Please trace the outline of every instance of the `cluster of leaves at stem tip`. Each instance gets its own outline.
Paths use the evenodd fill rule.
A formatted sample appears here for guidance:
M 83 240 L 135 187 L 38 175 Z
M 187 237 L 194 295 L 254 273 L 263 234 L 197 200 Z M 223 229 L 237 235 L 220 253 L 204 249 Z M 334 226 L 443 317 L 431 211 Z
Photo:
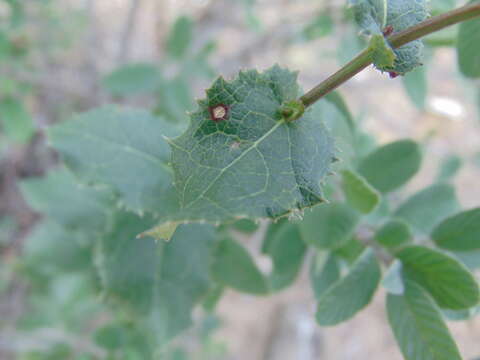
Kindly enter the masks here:
M 297 101 L 301 93 L 296 73 L 275 65 L 266 71 L 246 70 L 229 82 L 221 77 L 214 81 L 189 117 L 188 126 L 172 105 L 158 115 L 148 111 L 108 106 L 86 112 L 48 130 L 49 141 L 61 155 L 67 168 L 53 171 L 45 178 L 25 180 L 21 189 L 31 205 L 48 217 L 35 232 L 34 241 L 47 243 L 70 236 L 75 240 L 65 245 L 74 260 L 80 253 L 96 263 L 105 300 L 117 307 L 145 334 L 144 342 L 156 349 L 191 325 L 193 309 L 200 305 L 209 313 L 227 288 L 255 295 L 270 294 L 291 285 L 311 252 L 310 277 L 317 308 L 315 319 L 320 326 L 331 326 L 350 319 L 370 303 L 381 283 L 386 290 L 386 316 L 405 359 L 460 360 L 461 355 L 445 323 L 445 319 L 473 317 L 478 311 L 480 295 L 477 281 L 471 272 L 480 265 L 480 208 L 461 211 L 452 181 L 462 162 L 441 166 L 438 177 L 427 187 L 395 204 L 390 195 L 404 186 L 419 171 L 422 160 L 421 147 L 411 139 L 399 140 L 378 147 L 371 135 L 361 130 L 340 94 L 333 92 L 307 110 Z M 426 2 L 419 0 L 351 0 L 355 18 L 366 39 L 376 68 L 395 74 L 404 74 L 422 63 L 422 43 L 418 40 L 393 50 L 385 36 L 385 28 L 396 33 L 427 18 Z M 181 84 L 181 78 L 165 79 L 154 66 L 139 65 L 121 70 L 106 79 L 106 86 L 130 92 L 133 80 L 143 78 L 143 90 L 160 91 L 165 84 Z M 479 19 L 461 25 L 458 47 L 460 69 L 467 77 L 478 77 L 477 55 L 464 43 L 478 37 Z M 238 232 L 254 232 L 260 219 L 268 219 L 260 252 L 271 259 L 273 269 L 267 273 L 260 271 L 249 251 L 237 238 Z M 169 42 L 171 60 L 190 66 L 184 58 L 190 49 L 173 41 Z M 182 18 L 173 29 L 182 33 L 192 25 Z M 371 236 L 360 238 L 359 229 L 370 228 Z M 125 334 L 122 346 L 137 344 Z M 155 238 L 172 240 L 159 243 Z

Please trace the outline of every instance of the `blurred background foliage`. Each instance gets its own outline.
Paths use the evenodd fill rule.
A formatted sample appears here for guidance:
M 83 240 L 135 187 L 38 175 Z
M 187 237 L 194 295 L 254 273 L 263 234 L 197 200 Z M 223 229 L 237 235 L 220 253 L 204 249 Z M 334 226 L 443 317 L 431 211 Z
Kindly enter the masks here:
M 290 241 L 288 251 L 303 259 L 305 246 L 286 224 L 260 225 L 267 237 L 252 235 L 259 225 L 244 220 L 232 226 L 236 235 L 244 240 L 246 250 L 233 241 L 225 240 L 221 251 L 248 252 L 231 260 L 249 270 L 250 281 L 220 277 L 217 282 L 251 293 L 263 293 L 265 285 L 250 257 L 249 250 L 261 271 L 279 267 L 268 280 L 277 291 L 290 284 L 300 271 L 300 284 L 270 300 L 258 300 L 248 295 L 228 294 L 221 299 L 219 316 L 210 312 L 223 292 L 221 286 L 210 291 L 201 310 L 194 313 L 195 326 L 155 355 L 155 336 L 162 330 L 147 322 L 134 322 L 128 309 L 103 301 L 110 296 L 131 296 L 132 303 L 143 301 L 134 276 L 142 276 L 149 265 L 144 257 L 132 266 L 138 271 L 113 284 L 110 295 L 101 289 L 108 275 L 97 273 L 98 261 L 115 266 L 114 260 L 95 256 L 100 245 L 115 251 L 122 234 L 137 232 L 129 226 L 129 214 L 109 212 L 113 198 L 110 193 L 77 186 L 71 174 L 58 165 L 58 157 L 46 142 L 45 127 L 100 104 L 114 103 L 146 108 L 183 128 L 196 101 L 217 73 L 229 77 L 242 68 L 263 68 L 278 63 L 300 71 L 300 81 L 305 90 L 320 81 L 366 46 L 352 21 L 352 15 L 344 2 L 324 0 L 197 0 L 0 0 L 0 359 L 40 360 L 147 359 L 155 356 L 161 359 L 283 359 L 281 348 L 286 339 L 307 352 L 301 360 L 317 358 L 319 353 L 329 359 L 359 358 L 400 359 L 391 354 L 393 339 L 387 335 L 376 341 L 385 326 L 378 318 L 378 306 L 348 326 L 324 331 L 315 327 L 309 308 L 308 273 L 300 269 L 301 261 L 282 268 L 281 232 L 286 232 Z M 480 199 L 477 180 L 480 157 L 478 112 L 480 107 L 478 84 L 466 82 L 458 73 L 454 50 L 457 27 L 453 27 L 426 38 L 426 66 L 394 81 L 370 68 L 340 89 L 350 106 L 351 112 L 336 92 L 316 108 L 335 135 L 343 164 L 327 185 L 329 199 L 336 199 L 341 188 L 354 211 L 341 205 L 319 211 L 338 213 L 345 222 L 334 236 L 344 242 L 329 259 L 312 255 L 310 274 L 317 297 L 324 291 L 325 276 L 338 277 L 340 261 L 352 263 L 364 246 L 351 236 L 358 221 L 357 212 L 370 213 L 379 200 L 377 192 L 386 193 L 402 185 L 420 169 L 420 147 L 425 161 L 416 178 L 369 214 L 363 231 L 370 236 L 376 227 L 375 240 L 387 249 L 411 240 L 412 232 L 422 237 L 444 218 L 463 207 L 477 206 Z M 376 146 L 409 136 L 418 142 L 397 142 L 412 169 L 406 179 L 395 178 L 399 186 L 382 177 L 383 167 L 367 156 Z M 480 330 L 478 321 L 471 320 L 471 330 L 456 324 L 454 330 L 469 357 L 480 355 L 474 339 Z M 123 224 L 120 233 L 107 236 L 99 245 L 91 238 L 114 223 Z M 455 7 L 455 0 L 431 0 L 432 15 Z M 476 252 L 458 255 L 472 268 L 480 267 L 480 255 Z M 317 218 L 306 219 L 301 229 L 303 235 L 317 231 Z M 344 165 L 358 166 L 362 175 L 378 190 L 370 189 Z M 353 337 L 341 351 L 338 338 Z M 124 248 L 125 263 L 135 261 Z M 109 271 L 122 273 L 121 263 Z M 452 317 L 466 318 L 466 314 L 451 313 Z M 394 220 L 384 224 L 387 212 Z M 144 244 L 146 257 L 152 244 Z M 357 194 L 359 180 L 364 193 Z M 319 217 L 329 220 L 330 213 Z

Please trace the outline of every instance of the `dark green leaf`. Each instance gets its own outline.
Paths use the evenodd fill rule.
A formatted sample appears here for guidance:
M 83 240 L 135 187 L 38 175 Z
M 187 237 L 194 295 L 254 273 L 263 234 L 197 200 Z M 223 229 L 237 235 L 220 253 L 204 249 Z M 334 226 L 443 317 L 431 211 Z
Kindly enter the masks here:
M 376 242 L 390 250 L 394 250 L 412 240 L 412 236 L 410 228 L 407 223 L 401 220 L 393 219 L 388 222 L 381 227 L 375 234 L 374 238 Z
M 463 251 L 476 250 L 480 249 L 480 208 L 476 208 L 470 210 L 461 212 L 446 219 L 435 228 L 432 233 L 432 238 L 437 245 L 437 246 L 454 251 Z
M 380 200 L 380 195 L 361 175 L 349 170 L 344 170 L 342 173 L 342 186 L 348 203 L 357 210 L 363 213 L 369 213 L 375 209 Z
M 416 174 L 420 167 L 421 161 L 421 155 L 419 146 L 414 142 L 410 140 L 402 140 L 383 145 L 365 158 L 361 163 L 359 167 L 360 174 L 364 176 L 368 182 L 381 192 L 384 193 L 392 191 L 404 185 L 412 176 Z
M 276 291 L 284 288 L 291 284 L 295 279 L 303 263 L 304 256 L 306 251 L 306 246 L 301 237 L 298 225 L 287 221 L 280 221 L 270 225 L 264 240 L 264 244 L 262 247 L 262 252 L 271 257 L 273 265 L 272 271 L 268 278 L 269 283 L 272 290 Z
M 299 121 L 286 123 L 278 111 L 285 101 L 294 101 L 299 94 L 295 74 L 275 66 L 261 74 L 255 71 L 240 72 L 239 76 L 229 83 L 220 77 L 207 92 L 207 99 L 199 102 L 199 110 L 191 115 L 191 124 L 184 134 L 170 142 L 172 149 L 172 164 L 175 174 L 175 185 L 179 192 L 181 208 L 180 213 L 172 215 L 171 221 L 200 221 L 219 222 L 239 217 L 260 218 L 277 218 L 321 202 L 322 196 L 319 182 L 328 173 L 333 156 L 333 142 L 320 119 L 311 117 L 311 112 L 307 111 Z M 224 120 L 213 121 L 209 111 L 221 105 L 227 106 Z
M 457 55 L 459 68 L 463 75 L 470 78 L 475 78 L 480 77 L 480 53 L 477 48 L 480 41 L 480 19 L 477 18 L 469 21 L 461 22 L 459 30 L 457 44 Z M 471 1 L 472 3 L 476 1 Z
M 311 211 L 306 212 L 305 217 L 300 227 L 304 241 L 320 249 L 327 249 L 338 248 L 349 242 L 357 224 L 359 219 L 357 214 L 353 209 L 346 205 L 338 203 L 331 203 L 322 205 L 315 208 Z
M 184 57 L 189 47 L 190 47 L 193 35 L 193 23 L 191 19 L 186 16 L 180 16 L 175 22 L 167 40 L 167 50 L 170 56 L 178 59 Z
M 407 282 L 405 294 L 401 295 L 388 294 L 387 299 L 387 310 L 389 321 L 397 342 L 404 356 L 405 360 L 462 360 L 461 356 L 454 341 L 451 336 L 447 327 L 443 321 L 440 312 L 430 297 L 425 293 L 421 287 L 411 282 Z
M 173 185 L 173 172 L 168 163 L 170 159 L 170 149 L 162 137 L 177 133 L 176 129 L 164 120 L 156 117 L 145 111 L 115 107 L 104 107 L 79 115 L 64 123 L 55 126 L 49 130 L 50 140 L 55 148 L 59 151 L 67 165 L 82 181 L 89 184 L 111 186 L 119 195 L 122 206 L 137 212 L 151 211 L 158 214 L 168 214 L 176 209 L 178 202 Z
M 32 178 L 22 181 L 20 185 L 23 195 L 31 207 L 35 210 L 47 216 L 52 220 L 63 226 L 73 229 L 78 229 L 84 231 L 101 232 L 105 231 L 111 220 L 112 210 L 114 203 L 112 194 L 108 191 L 91 188 L 78 185 L 73 175 L 68 171 L 64 169 L 50 171 L 44 178 Z
M 231 225 L 233 229 L 240 232 L 249 234 L 255 232 L 258 228 L 259 226 L 260 225 L 249 219 L 242 219 L 237 221 Z
M 436 250 L 421 246 L 409 246 L 396 253 L 396 257 L 401 260 L 406 278 L 414 281 L 423 286 L 432 296 L 440 307 L 451 309 L 463 309 L 471 307 L 477 304 L 480 299 L 479 288 L 476 280 L 466 267 L 452 257 Z
M 459 205 L 455 193 L 455 189 L 452 185 L 439 183 L 428 187 L 418 192 L 402 203 L 393 215 L 404 220 L 417 230 L 424 233 L 429 233 L 439 222 L 459 209 Z
M 324 294 L 327 289 L 339 280 L 341 275 L 340 268 L 338 261 L 334 255 L 330 255 L 326 256 L 325 254 L 317 253 L 312 262 L 310 268 L 310 279 L 312 287 L 314 291 L 315 296 L 317 300 Z
M 243 292 L 260 295 L 268 293 L 268 285 L 266 279 L 258 269 L 250 255 L 244 247 L 232 239 L 226 238 L 219 243 L 216 249 L 214 259 L 211 265 L 211 270 L 213 278 L 219 283 Z
M 319 299 L 316 317 L 318 323 L 323 326 L 331 326 L 347 320 L 353 316 L 370 302 L 380 281 L 381 275 L 381 270 L 374 253 L 371 249 L 366 249 L 364 252 L 353 265 L 347 275 L 328 288 Z
M 103 80 L 105 88 L 114 95 L 121 96 L 125 96 L 140 93 L 154 92 L 159 85 L 161 80 L 159 70 L 155 65 L 149 64 L 129 64 L 114 71 Z

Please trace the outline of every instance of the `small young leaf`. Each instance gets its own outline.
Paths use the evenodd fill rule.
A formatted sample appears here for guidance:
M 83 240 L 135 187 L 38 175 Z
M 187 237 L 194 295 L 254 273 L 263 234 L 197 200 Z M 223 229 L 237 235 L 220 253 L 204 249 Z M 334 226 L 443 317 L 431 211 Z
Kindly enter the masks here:
M 332 18 L 329 14 L 323 13 L 319 13 L 303 30 L 303 35 L 306 40 L 313 40 L 328 35 L 332 32 L 334 24 Z
M 455 189 L 452 185 L 439 183 L 432 185 L 418 192 L 402 203 L 393 215 L 404 220 L 417 230 L 424 233 L 429 233 L 439 222 L 459 209 L 459 205 L 456 196 Z
M 310 268 L 310 280 L 315 296 L 317 300 L 322 296 L 327 289 L 339 280 L 341 275 L 340 271 L 340 267 L 338 261 L 334 255 L 325 256 L 325 254 L 317 253 L 312 262 Z
M 438 309 L 433 301 L 423 289 L 418 285 L 412 282 L 407 281 L 405 295 L 399 295 L 387 294 L 387 310 L 389 322 L 405 360 L 462 360 L 461 356 L 454 341 L 451 336 L 447 327 L 444 322 Z
M 371 249 L 366 249 L 364 252 L 353 265 L 347 275 L 328 288 L 319 299 L 316 316 L 317 322 L 323 326 L 332 326 L 349 319 L 368 304 L 371 300 L 380 281 L 381 275 L 381 270 L 374 253 Z
M 385 29 L 390 29 L 395 33 L 411 27 L 426 19 L 428 15 L 425 0 L 408 1 L 402 0 L 391 0 L 387 1 L 377 0 L 349 0 L 353 6 L 356 22 L 367 35 L 371 35 L 369 46 L 372 52 L 372 59 L 377 68 L 383 71 L 395 72 L 402 75 L 412 70 L 421 64 L 423 44 L 420 40 L 416 40 L 405 45 L 397 49 L 393 50 L 384 35 Z
M 262 295 L 268 293 L 268 284 L 263 274 L 259 271 L 252 258 L 246 249 L 237 242 L 227 237 L 218 244 L 215 252 L 213 262 L 210 269 L 213 277 L 217 282 L 223 285 L 228 286 L 240 291 L 251 294 Z
M 480 53 L 478 50 L 478 45 L 480 42 L 480 20 L 479 18 L 468 21 L 462 22 L 459 28 L 457 44 L 457 53 L 458 63 L 461 73 L 468 78 L 476 78 L 480 77 Z M 475 0 L 470 2 L 473 3 L 479 0 Z
M 161 215 L 169 214 L 178 208 L 178 202 L 173 184 L 173 172 L 168 163 L 170 159 L 170 150 L 163 136 L 170 136 L 178 133 L 178 129 L 163 119 L 156 117 L 145 111 L 110 106 L 90 111 L 74 117 L 70 120 L 55 126 L 49 130 L 49 138 L 56 150 L 60 152 L 66 164 L 78 177 L 84 183 L 96 185 L 109 185 L 119 194 L 121 203 L 128 209 L 140 213 L 148 211 Z
M 412 240 L 412 236 L 410 228 L 407 223 L 401 220 L 393 219 L 385 224 L 375 233 L 374 240 L 386 248 L 390 250 L 394 250 L 407 243 Z
M 320 119 L 312 117 L 309 111 L 296 121 L 286 122 L 279 110 L 284 103 L 295 100 L 299 93 L 295 74 L 275 66 L 263 73 L 252 71 L 241 72 L 237 78 L 229 83 L 220 77 L 207 92 L 207 99 L 199 102 L 199 110 L 191 115 L 191 124 L 185 133 L 169 142 L 172 148 L 172 164 L 175 175 L 175 185 L 179 193 L 181 210 L 170 220 L 220 222 L 240 217 L 257 218 L 277 218 L 317 204 L 323 201 L 319 182 L 328 174 L 333 157 L 333 142 Z M 212 115 L 219 108 L 222 116 L 217 118 Z
M 415 281 L 427 290 L 432 296 L 440 307 L 455 310 L 468 308 L 475 305 L 479 302 L 480 298 L 479 288 L 476 280 L 466 267 L 452 257 L 436 250 L 421 246 L 409 246 L 396 253 L 396 257 L 402 262 L 404 273 L 407 279 Z
M 354 263 L 357 259 L 363 252 L 365 248 L 365 245 L 361 243 L 358 239 L 353 236 L 348 242 L 337 249 L 333 250 L 333 254 L 339 258 L 345 260 L 349 264 Z
M 359 165 L 359 173 L 365 177 L 367 181 L 382 193 L 386 193 L 394 190 L 405 184 L 412 176 L 416 174 L 420 167 L 421 161 L 421 155 L 419 146 L 414 142 L 410 140 L 401 140 L 384 145 L 379 148 L 365 158 Z
M 351 205 L 357 210 L 363 213 L 369 213 L 375 209 L 380 200 L 380 194 L 362 177 L 353 171 L 347 170 L 342 170 L 342 185 L 347 201 Z
M 114 95 L 119 96 L 124 96 L 142 93 L 154 92 L 157 88 L 161 80 L 159 70 L 155 65 L 149 64 L 130 64 L 117 69 L 107 76 L 103 81 L 105 88 Z
M 108 191 L 91 188 L 78 185 L 73 175 L 68 171 L 64 169 L 50 171 L 45 178 L 30 178 L 21 182 L 20 187 L 25 198 L 31 207 L 37 211 L 44 214 L 57 223 L 65 227 L 72 229 L 80 229 L 83 231 L 100 233 L 105 231 L 111 220 L 114 201 L 113 195 Z
M 357 214 L 353 209 L 346 205 L 338 203 L 326 204 L 314 208 L 311 212 L 306 212 L 304 220 L 300 224 L 301 233 L 305 242 L 314 246 L 320 249 L 329 249 L 338 248 L 350 241 L 353 232 L 358 222 L 359 218 Z
M 480 249 L 480 208 L 477 208 L 461 212 L 446 219 L 434 229 L 431 236 L 433 240 L 438 246 L 448 250 L 459 251 L 467 251 Z
M 22 103 L 13 98 L 7 98 L 0 101 L 0 130 L 12 141 L 20 143 L 27 143 L 35 132 L 32 116 L 27 111 Z
M 264 240 L 262 248 L 263 253 L 271 257 L 273 264 L 273 268 L 271 273 L 268 278 L 271 290 L 277 291 L 286 287 L 294 281 L 303 263 L 304 256 L 306 251 L 306 246 L 301 237 L 298 225 L 285 221 L 280 221 L 270 225 Z

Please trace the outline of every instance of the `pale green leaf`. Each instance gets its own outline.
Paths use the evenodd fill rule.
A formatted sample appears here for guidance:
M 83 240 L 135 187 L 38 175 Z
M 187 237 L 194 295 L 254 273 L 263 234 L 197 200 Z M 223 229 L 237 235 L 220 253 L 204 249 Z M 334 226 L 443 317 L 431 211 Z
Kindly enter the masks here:
M 448 255 L 436 250 L 421 246 L 408 246 L 395 254 L 398 259 L 403 263 L 403 270 L 406 278 L 414 281 L 423 286 L 432 296 L 440 307 L 455 310 L 468 308 L 477 304 L 480 299 L 479 288 L 476 280 L 466 267 L 454 258 Z
M 175 58 L 182 58 L 186 53 L 191 44 L 193 35 L 193 22 L 189 17 L 185 16 L 179 16 L 175 22 L 168 37 L 166 46 L 168 51 L 169 55 Z
M 446 219 L 434 229 L 431 236 L 433 240 L 438 246 L 448 250 L 459 251 L 480 250 L 480 208 L 476 208 L 470 210 L 464 211 L 457 214 Z
M 362 254 L 366 246 L 360 242 L 354 235 L 347 243 L 338 248 L 333 250 L 333 254 L 339 258 L 344 260 L 350 265 L 356 261 L 358 257 Z
M 13 98 L 7 98 L 0 101 L 0 132 L 4 133 L 6 137 L 12 141 L 20 143 L 27 143 L 33 135 L 35 131 L 33 120 L 31 116 L 21 102 Z
M 437 182 L 443 182 L 451 180 L 455 177 L 461 168 L 463 164 L 462 160 L 459 156 L 454 154 L 450 154 L 442 160 L 441 164 L 440 164 L 436 178 Z
M 150 211 L 160 215 L 169 214 L 178 207 L 178 202 L 173 184 L 173 172 L 169 165 L 170 150 L 163 136 L 170 136 L 179 132 L 175 127 L 161 118 L 156 117 L 145 111 L 110 106 L 94 110 L 74 117 L 68 121 L 57 125 L 49 130 L 49 138 L 56 150 L 60 152 L 66 164 L 83 183 L 108 185 L 118 194 L 121 204 L 128 209 L 138 212 Z
M 398 295 L 388 294 L 387 299 L 387 310 L 389 322 L 405 360 L 462 360 L 461 356 L 454 341 L 451 336 L 447 327 L 444 322 L 438 309 L 433 301 L 421 287 L 412 282 L 407 282 L 404 295 Z
M 344 170 L 341 172 L 342 176 L 342 186 L 348 203 L 357 210 L 363 213 L 369 213 L 375 209 L 380 200 L 380 195 L 377 190 L 372 187 L 362 176 L 350 170 Z
M 480 42 L 480 19 L 477 18 L 472 20 L 463 22 L 460 24 L 457 43 L 457 57 L 460 70 L 463 75 L 470 78 L 476 78 L 480 77 L 480 53 L 478 50 L 478 45 Z M 472 3 L 477 1 L 471 1 Z
M 410 72 L 406 73 L 402 78 L 402 82 L 408 96 L 413 103 L 418 109 L 423 110 L 425 109 L 427 96 L 427 81 L 426 70 L 424 66 L 421 66 L 416 68 Z
M 394 250 L 412 240 L 412 236 L 410 228 L 403 220 L 393 219 L 386 223 L 376 232 L 374 236 L 374 240 L 386 248 L 390 250 Z
M 207 99 L 199 102 L 199 109 L 191 115 L 191 124 L 184 134 L 170 142 L 172 149 L 172 164 L 175 174 L 175 185 L 178 190 L 181 208 L 178 214 L 173 215 L 171 220 L 218 222 L 242 217 L 255 218 L 277 218 L 317 204 L 323 200 L 319 182 L 327 175 L 333 156 L 333 142 L 320 119 L 312 117 L 308 110 L 299 120 L 287 123 L 278 111 L 284 102 L 295 100 L 299 93 L 295 74 L 275 66 L 263 73 L 252 71 L 241 72 L 237 78 L 228 82 L 219 77 L 207 92 Z M 219 109 L 226 115 L 224 120 L 212 121 L 210 111 L 223 104 L 228 109 Z
M 306 212 L 303 222 L 300 223 L 300 227 L 304 241 L 309 244 L 321 249 L 329 249 L 338 248 L 349 242 L 358 222 L 359 218 L 356 212 L 350 207 L 346 205 L 338 203 L 331 203 L 322 205 L 315 208 L 311 211 Z
M 302 264 L 306 250 L 306 246 L 301 237 L 298 225 L 284 220 L 270 225 L 265 236 L 262 248 L 262 252 L 266 255 L 270 256 L 272 260 L 273 266 L 271 274 L 267 278 L 271 289 L 275 291 L 285 288 L 293 282 L 297 276 Z
M 421 155 L 419 146 L 411 140 L 399 140 L 380 147 L 366 157 L 359 165 L 359 173 L 364 176 L 370 184 L 382 193 L 386 193 L 394 190 L 402 186 L 416 174 L 420 167 L 421 161 Z
M 339 280 L 341 275 L 341 271 L 339 263 L 335 255 L 328 255 L 321 253 L 317 253 L 313 259 L 310 268 L 310 280 L 315 296 L 317 300 L 335 283 Z
M 141 218 L 131 213 L 119 213 L 112 231 L 101 238 L 101 242 L 97 255 L 97 261 L 105 298 L 125 307 L 138 320 L 150 329 L 152 343 L 160 343 L 174 336 L 192 324 L 191 313 L 196 304 L 200 303 L 212 286 L 209 271 L 215 239 L 214 229 L 210 226 L 193 224 L 180 226 L 170 242 L 157 242 L 150 238 L 135 239 L 136 235 L 146 228 L 151 227 L 154 223 L 153 219 L 146 217 Z
M 152 64 L 129 64 L 117 69 L 103 79 L 103 83 L 106 89 L 114 95 L 121 96 L 134 95 L 132 94 L 154 92 L 160 84 L 161 78 L 158 68 Z
M 56 169 L 48 173 L 45 177 L 39 178 L 30 178 L 21 182 L 20 187 L 23 195 L 31 207 L 35 210 L 43 214 L 62 226 L 72 229 L 77 229 L 86 232 L 104 232 L 110 224 L 114 203 L 113 195 L 108 191 L 78 185 L 73 175 L 68 171 L 64 169 Z
M 379 284 L 381 276 L 381 270 L 374 253 L 372 249 L 366 249 L 362 255 L 357 260 L 350 269 L 349 273 L 331 286 L 322 294 L 318 300 L 316 319 L 319 324 L 323 326 L 332 326 L 349 319 L 362 309 L 369 304 Z
M 395 260 L 388 269 L 382 281 L 382 285 L 389 293 L 398 295 L 402 295 L 405 290 L 405 286 L 403 278 L 402 268 L 402 264 L 399 260 Z
M 424 233 L 429 233 L 439 222 L 459 209 L 459 205 L 456 196 L 455 189 L 452 185 L 439 183 L 432 185 L 418 192 L 406 200 L 394 213 L 395 216 L 404 220 L 417 230 Z
M 237 242 L 229 238 L 227 238 L 219 242 L 215 251 L 214 259 L 211 265 L 211 273 L 216 282 L 243 292 L 258 295 L 262 295 L 268 293 L 268 285 L 267 281 L 263 275 L 258 269 L 248 251 Z

